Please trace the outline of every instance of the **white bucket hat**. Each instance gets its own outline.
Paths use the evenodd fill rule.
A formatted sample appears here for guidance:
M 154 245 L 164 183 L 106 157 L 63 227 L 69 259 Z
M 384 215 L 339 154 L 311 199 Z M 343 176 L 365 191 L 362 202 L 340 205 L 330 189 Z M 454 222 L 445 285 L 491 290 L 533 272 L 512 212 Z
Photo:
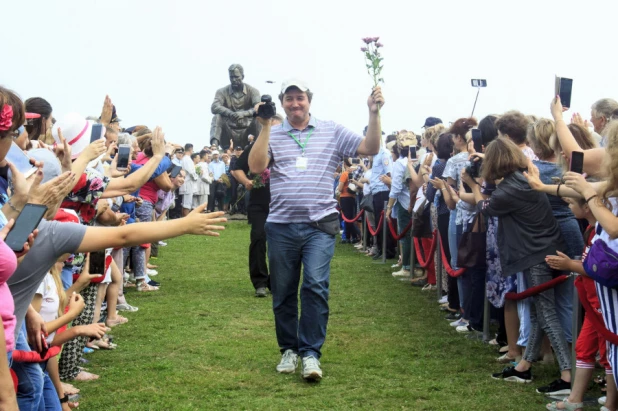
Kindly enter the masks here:
M 86 119 L 78 113 L 69 113 L 56 123 L 52 129 L 52 134 L 56 143 L 61 144 L 58 134 L 58 128 L 60 128 L 64 137 L 71 147 L 72 157 L 73 160 L 77 158 L 81 153 L 91 142 L 93 126 L 95 123 Z M 93 168 L 103 156 L 91 161 L 88 166 Z M 102 127 L 99 139 L 104 139 L 105 127 Z

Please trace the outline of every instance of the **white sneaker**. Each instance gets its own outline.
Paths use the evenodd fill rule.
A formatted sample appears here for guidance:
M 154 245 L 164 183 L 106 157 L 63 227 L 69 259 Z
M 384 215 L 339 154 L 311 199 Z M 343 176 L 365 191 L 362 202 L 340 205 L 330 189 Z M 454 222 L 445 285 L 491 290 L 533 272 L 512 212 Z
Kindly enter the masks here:
M 438 301 L 439 304 L 443 304 L 448 302 L 448 296 L 446 295 L 444 296 L 439 300 Z
M 410 271 L 402 269 L 401 270 L 391 274 L 394 277 L 409 277 L 411 276 Z
M 146 272 L 147 275 L 151 277 L 154 276 L 158 275 L 158 271 L 157 271 L 153 269 L 147 269 Z
M 132 306 L 127 303 L 123 304 L 117 304 L 117 310 L 119 311 L 123 311 L 134 312 L 138 311 L 138 307 Z
M 600 397 L 598 400 L 599 405 L 600 405 L 604 406 L 606 402 L 606 396 L 602 396 L 604 397 Z
M 299 356 L 290 349 L 287 349 L 283 354 L 280 362 L 276 368 L 277 372 L 286 374 L 295 373 Z
M 167 243 L 162 241 L 160 241 L 159 240 L 158 245 L 163 247 L 167 246 Z
M 307 356 L 302 359 L 302 377 L 308 380 L 317 381 L 321 380 L 322 376 L 322 371 L 320 367 L 320 363 L 319 360 L 311 356 Z
M 455 321 L 450 323 L 450 326 L 455 327 L 463 326 L 467 326 L 468 324 L 466 321 L 460 318 L 461 319 L 459 319 Z
M 470 329 L 469 329 L 467 324 L 459 326 L 456 327 L 456 331 L 460 333 L 465 333 L 470 332 Z

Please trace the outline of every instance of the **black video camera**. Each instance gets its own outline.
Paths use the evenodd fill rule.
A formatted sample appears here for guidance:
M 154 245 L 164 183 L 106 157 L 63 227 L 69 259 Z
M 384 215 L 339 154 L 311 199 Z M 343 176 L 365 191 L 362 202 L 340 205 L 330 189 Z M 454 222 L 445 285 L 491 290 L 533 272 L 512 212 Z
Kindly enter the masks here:
M 477 161 L 472 161 L 470 165 L 466 166 L 465 170 L 468 175 L 472 178 L 478 178 L 480 175 L 481 161 L 480 159 Z
M 273 103 L 270 95 L 262 95 L 261 100 L 264 104 L 259 106 L 257 113 L 254 115 L 266 119 L 270 119 L 276 115 L 276 107 L 274 101 Z

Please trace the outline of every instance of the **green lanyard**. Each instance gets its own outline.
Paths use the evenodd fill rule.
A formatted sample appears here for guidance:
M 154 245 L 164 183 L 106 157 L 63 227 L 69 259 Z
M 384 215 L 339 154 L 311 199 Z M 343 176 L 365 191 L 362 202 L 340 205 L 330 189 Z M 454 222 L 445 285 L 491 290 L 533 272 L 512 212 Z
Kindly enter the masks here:
M 315 128 L 313 126 L 308 133 L 306 140 L 302 143 L 301 144 L 300 139 L 302 132 L 302 130 L 299 134 L 298 138 L 288 131 L 287 134 L 295 140 L 300 147 L 302 151 L 302 155 L 304 156 L 305 152 L 305 148 Z

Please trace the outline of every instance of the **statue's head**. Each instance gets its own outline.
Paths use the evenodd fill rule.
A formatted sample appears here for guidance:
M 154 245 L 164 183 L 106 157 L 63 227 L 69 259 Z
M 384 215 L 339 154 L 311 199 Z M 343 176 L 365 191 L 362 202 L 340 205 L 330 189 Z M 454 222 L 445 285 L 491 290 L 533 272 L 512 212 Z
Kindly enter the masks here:
M 237 88 L 242 88 L 243 84 L 244 75 L 244 71 L 243 67 L 239 64 L 233 64 L 228 68 L 230 81 L 232 87 Z

